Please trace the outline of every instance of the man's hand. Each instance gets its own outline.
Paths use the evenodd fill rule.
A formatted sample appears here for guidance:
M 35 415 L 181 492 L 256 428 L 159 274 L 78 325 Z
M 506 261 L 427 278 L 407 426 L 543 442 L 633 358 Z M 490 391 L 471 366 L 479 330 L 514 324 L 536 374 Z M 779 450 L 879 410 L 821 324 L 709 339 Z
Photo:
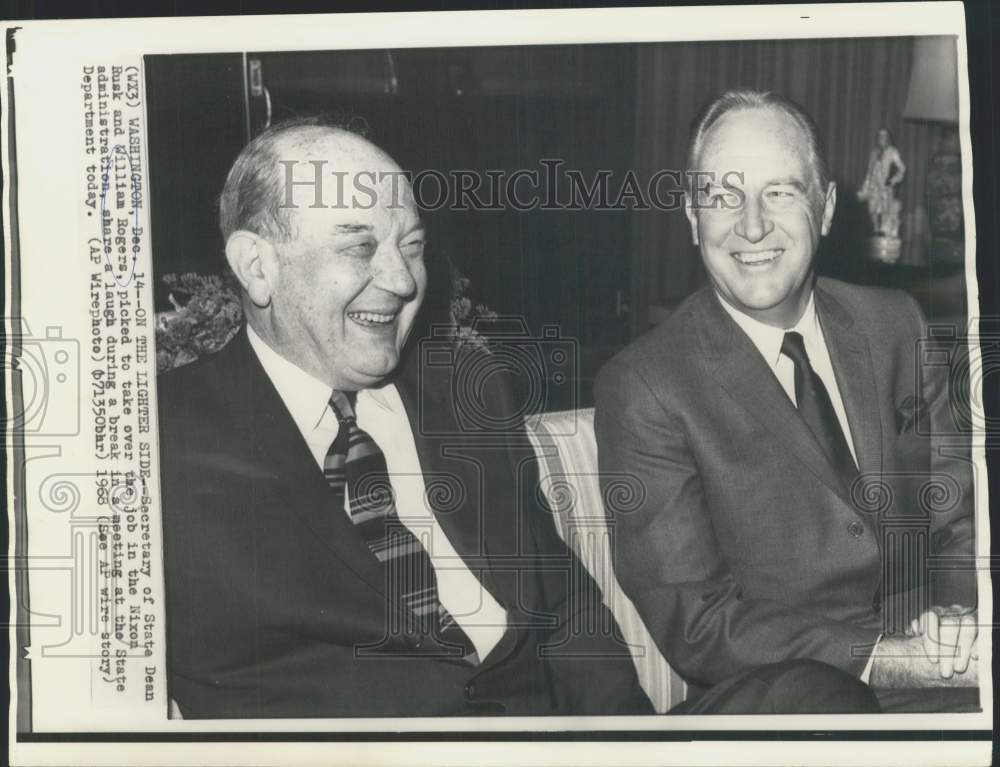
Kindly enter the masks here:
M 965 674 L 972 659 L 978 660 L 978 654 L 975 648 L 975 641 L 978 635 L 977 613 L 974 609 L 958 605 L 947 607 L 935 606 L 912 621 L 907 634 L 912 637 L 920 637 L 925 653 L 930 661 L 938 666 L 939 675 L 945 679 L 949 679 L 955 674 Z
M 906 637 L 889 637 L 882 640 L 876 648 L 870 680 L 871 686 L 883 688 L 949 686 L 976 686 L 978 682 L 978 654 L 974 646 L 978 633 L 977 615 L 975 609 L 957 605 L 948 607 L 936 606 L 925 612 L 911 622 Z
M 946 677 L 941 674 L 941 662 L 932 662 L 925 648 L 923 636 L 898 636 L 883 638 L 876 647 L 869 683 L 872 687 L 890 689 L 899 688 L 950 687 L 974 687 L 978 685 L 978 664 L 975 658 L 971 657 L 964 672 L 954 673 L 954 665 L 951 674 Z

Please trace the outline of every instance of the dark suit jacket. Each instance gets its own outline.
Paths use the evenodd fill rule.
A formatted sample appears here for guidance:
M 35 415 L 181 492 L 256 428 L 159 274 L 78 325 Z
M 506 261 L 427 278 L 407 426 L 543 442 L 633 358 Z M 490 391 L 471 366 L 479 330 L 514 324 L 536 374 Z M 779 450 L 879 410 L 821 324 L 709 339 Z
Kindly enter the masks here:
M 928 434 L 954 433 L 944 369 L 919 365 L 917 339 L 924 337 L 922 317 L 914 301 L 902 293 L 819 279 L 814 297 L 866 484 L 846 490 L 759 351 L 706 287 L 685 301 L 669 319 L 619 354 L 600 372 L 596 385 L 596 426 L 601 474 L 633 473 L 645 489 L 645 500 L 635 512 L 610 513 L 616 542 L 615 571 L 668 661 L 689 681 L 706 686 L 758 665 L 796 658 L 818 659 L 860 676 L 889 610 L 909 609 L 929 602 L 975 604 L 972 572 L 931 573 L 931 594 L 920 590 L 921 570 L 928 568 L 927 554 L 969 556 L 973 550 L 971 470 L 961 434 L 950 457 L 934 454 Z M 916 579 L 902 578 L 907 556 Z M 933 482 L 949 496 L 933 497 Z M 892 600 L 882 600 L 883 592 L 896 592 Z M 932 571 L 945 560 L 931 558 Z
M 242 332 L 213 357 L 160 376 L 159 387 L 170 692 L 186 717 L 436 716 L 449 715 L 651 712 L 627 653 L 605 636 L 579 636 L 561 648 L 569 659 L 540 660 L 543 645 L 565 640 L 576 610 L 596 610 L 593 587 L 568 598 L 568 583 L 580 567 L 561 544 L 551 520 L 523 497 L 534 497 L 534 465 L 529 444 L 518 431 L 484 437 L 459 433 L 450 396 L 451 368 L 429 367 L 396 382 L 411 419 L 428 494 L 442 527 L 458 552 L 507 611 L 510 629 L 488 658 L 478 667 L 438 656 L 433 638 L 388 630 L 383 570 L 342 510 L 333 508 L 329 490 L 302 437 Z M 506 406 L 503 391 L 490 385 L 482 400 L 501 413 Z M 578 653 L 591 651 L 613 657 L 581 659 Z M 364 655 L 363 647 L 374 645 L 377 653 Z

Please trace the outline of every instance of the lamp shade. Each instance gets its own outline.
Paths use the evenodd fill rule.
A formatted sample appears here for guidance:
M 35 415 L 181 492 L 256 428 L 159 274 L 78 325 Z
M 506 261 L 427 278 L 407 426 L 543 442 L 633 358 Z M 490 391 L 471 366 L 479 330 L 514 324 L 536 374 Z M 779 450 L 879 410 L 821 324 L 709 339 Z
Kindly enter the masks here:
M 955 36 L 929 36 L 916 38 L 908 93 L 903 115 L 905 119 L 950 123 L 958 123 L 957 49 Z

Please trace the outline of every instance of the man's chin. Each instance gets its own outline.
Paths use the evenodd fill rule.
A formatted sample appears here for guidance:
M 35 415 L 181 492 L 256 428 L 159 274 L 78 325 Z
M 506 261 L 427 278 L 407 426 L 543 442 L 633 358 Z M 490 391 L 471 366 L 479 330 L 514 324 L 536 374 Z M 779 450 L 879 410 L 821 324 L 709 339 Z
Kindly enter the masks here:
M 349 377 L 354 383 L 358 384 L 358 388 L 368 388 L 373 387 L 392 375 L 399 363 L 399 354 L 393 354 L 377 361 L 367 360 L 351 367 Z
M 764 282 L 762 281 L 756 284 L 744 285 L 741 290 L 734 291 L 734 296 L 738 304 L 754 311 L 764 311 L 776 309 L 785 304 L 794 303 L 793 289 L 784 282 L 772 281 Z

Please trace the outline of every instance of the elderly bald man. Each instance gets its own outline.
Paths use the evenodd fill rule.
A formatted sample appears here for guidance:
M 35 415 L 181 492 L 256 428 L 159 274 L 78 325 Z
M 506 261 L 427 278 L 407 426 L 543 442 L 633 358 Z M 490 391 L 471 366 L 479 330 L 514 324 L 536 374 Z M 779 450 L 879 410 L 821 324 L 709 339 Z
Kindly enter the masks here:
M 246 325 L 218 354 L 160 376 L 159 386 L 170 693 L 184 717 L 290 717 L 591 714 L 652 713 L 630 658 L 594 588 L 562 543 L 522 472 L 534 461 L 502 380 L 490 375 L 479 393 L 492 423 L 510 425 L 491 434 L 465 434 L 456 419 L 451 367 L 421 366 L 410 336 L 427 289 L 425 228 L 403 171 L 383 150 L 347 130 L 308 119 L 273 126 L 251 141 L 234 163 L 221 196 L 221 224 L 229 267 L 241 293 Z

